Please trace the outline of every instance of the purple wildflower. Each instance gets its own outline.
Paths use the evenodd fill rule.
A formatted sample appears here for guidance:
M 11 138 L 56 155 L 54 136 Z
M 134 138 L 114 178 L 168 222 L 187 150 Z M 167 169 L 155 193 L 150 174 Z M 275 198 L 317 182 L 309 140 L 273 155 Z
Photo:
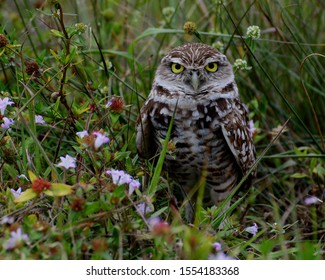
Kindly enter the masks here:
M 3 116 L 5 111 L 5 110 L 8 105 L 10 106 L 15 103 L 12 101 L 7 97 L 3 98 L 5 99 L 0 98 L 0 111 Z
M 38 124 L 44 125 L 45 124 L 45 120 L 44 120 L 43 116 L 39 115 L 36 115 L 35 118 L 35 123 Z
M 309 205 L 323 203 L 323 201 L 318 198 L 314 196 L 308 196 L 304 198 L 304 203 L 305 205 Z
M 83 131 L 78 132 L 75 134 L 79 137 L 81 138 L 79 139 L 83 139 L 84 137 L 89 135 L 87 131 L 85 130 Z
M 253 235 L 254 237 L 258 231 L 258 227 L 256 223 L 253 223 L 253 226 L 245 228 L 244 230 L 249 233 Z
M 15 231 L 13 231 L 12 230 L 10 239 L 6 241 L 3 245 L 3 248 L 7 250 L 11 250 L 15 248 L 23 242 L 27 242 L 29 239 L 27 234 L 23 234 L 23 233 L 20 227 Z
M 22 192 L 22 188 L 20 186 L 17 190 L 11 189 L 13 188 L 10 189 L 15 199 L 19 197 L 20 196 Z
M 137 211 L 141 213 L 143 215 L 147 215 L 145 214 L 149 213 L 153 212 L 153 210 L 151 206 L 149 206 L 145 203 L 141 203 L 137 205 L 136 206 Z
M 4 129 L 9 129 L 11 126 L 12 125 L 14 124 L 14 120 L 10 118 L 4 117 L 3 119 L 3 123 L 1 124 L 1 128 Z

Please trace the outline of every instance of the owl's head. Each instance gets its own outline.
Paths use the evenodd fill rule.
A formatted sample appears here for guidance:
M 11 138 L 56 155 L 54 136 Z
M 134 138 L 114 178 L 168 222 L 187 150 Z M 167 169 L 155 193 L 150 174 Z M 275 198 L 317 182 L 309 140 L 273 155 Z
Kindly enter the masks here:
M 217 91 L 221 92 L 222 89 L 234 82 L 234 76 L 231 64 L 227 61 L 227 57 L 212 47 L 204 44 L 196 43 L 189 43 L 172 49 L 162 60 L 156 72 L 155 83 L 167 89 L 171 94 L 175 92 L 189 96 L 195 96 L 201 94 L 209 93 Z

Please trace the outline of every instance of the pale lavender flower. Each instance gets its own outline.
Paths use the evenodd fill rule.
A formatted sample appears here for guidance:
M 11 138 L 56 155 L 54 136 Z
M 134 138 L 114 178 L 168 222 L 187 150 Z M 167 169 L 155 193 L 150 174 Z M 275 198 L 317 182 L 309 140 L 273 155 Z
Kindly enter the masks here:
M 145 215 L 145 214 L 153 212 L 153 211 L 152 207 L 148 205 L 145 203 L 141 203 L 137 205 L 136 206 L 137 211 L 143 215 Z
M 104 144 L 108 143 L 110 140 L 106 135 L 100 132 L 93 132 L 92 134 L 96 137 L 95 139 L 94 146 L 95 150 L 97 150 Z
M 167 221 L 166 221 L 162 219 L 158 216 L 156 217 L 150 217 L 147 221 L 148 225 L 150 230 L 157 234 L 163 234 L 170 231 L 170 226 Z
M 248 126 L 249 124 L 249 130 L 252 137 L 253 137 L 254 133 L 255 133 L 256 129 L 254 125 L 254 121 L 252 120 L 250 120 Z
M 20 227 L 19 229 L 18 227 L 17 231 L 13 231 L 11 232 L 11 236 L 9 240 L 8 240 L 3 244 L 3 248 L 7 250 L 11 250 L 15 248 L 16 248 L 16 246 L 23 242 L 27 242 L 29 239 L 28 235 L 23 233 Z
M 215 251 L 217 252 L 221 251 L 222 247 L 221 243 L 217 242 L 215 242 L 212 244 Z
M 305 205 L 309 205 L 323 203 L 323 201 L 318 198 L 314 196 L 308 196 L 304 198 L 304 203 Z
M 208 258 L 208 260 L 235 260 L 235 258 L 229 256 L 223 252 L 219 252 L 215 254 L 211 254 Z
M 22 192 L 22 188 L 20 187 L 16 190 L 15 190 L 11 188 L 10 189 L 15 199 L 19 197 L 20 196 Z
M 148 224 L 151 229 L 163 221 L 159 216 L 155 216 L 157 217 L 150 217 L 147 221 Z
M 9 225 L 15 222 L 13 221 L 15 220 L 14 217 L 10 216 L 5 216 L 0 220 L 0 224 L 4 225 L 5 224 L 9 224 Z
M 245 228 L 244 231 L 245 231 L 253 235 L 254 237 L 258 231 L 258 227 L 256 223 L 253 223 L 253 226 Z
M 122 170 L 109 169 L 111 170 L 106 171 L 106 173 L 112 176 L 113 183 L 119 185 L 128 184 L 132 181 L 132 177 L 124 171 Z
M 8 105 L 10 106 L 15 103 L 12 101 L 7 97 L 3 98 L 5 99 L 0 98 L 0 111 L 3 116 L 5 111 L 5 110 Z
M 9 129 L 11 126 L 12 125 L 14 124 L 14 120 L 10 118 L 4 117 L 3 119 L 3 123 L 1 124 L 1 128 L 4 129 Z
M 64 167 L 66 169 L 72 168 L 72 169 L 76 168 L 76 158 L 71 157 L 70 155 L 66 155 L 65 157 L 61 156 L 60 158 L 61 162 L 58 164 L 56 165 L 59 167 Z
M 113 101 L 112 103 L 112 100 L 109 100 L 105 107 L 108 108 L 112 105 Z
M 89 135 L 87 131 L 85 130 L 83 131 L 78 132 L 75 134 L 79 137 L 81 138 L 79 139 L 83 139 L 84 137 Z
M 139 189 L 141 185 L 139 181 L 134 179 L 133 178 L 129 184 L 129 195 L 131 195 L 134 191 L 135 189 Z
M 45 124 L 45 120 L 44 120 L 43 116 L 39 115 L 36 115 L 35 118 L 35 123 L 38 124 L 44 125 Z
M 113 183 L 119 185 L 128 184 L 129 186 L 129 195 L 131 195 L 134 191 L 134 190 L 139 188 L 141 185 L 139 181 L 135 179 L 131 178 L 133 177 L 124 171 L 122 170 L 120 170 L 111 169 L 106 171 L 106 174 L 111 175 Z
M 212 254 L 209 255 L 208 260 L 234 260 L 234 258 L 229 256 L 222 251 L 222 247 L 221 243 L 217 242 L 214 242 L 212 245 L 216 253 Z

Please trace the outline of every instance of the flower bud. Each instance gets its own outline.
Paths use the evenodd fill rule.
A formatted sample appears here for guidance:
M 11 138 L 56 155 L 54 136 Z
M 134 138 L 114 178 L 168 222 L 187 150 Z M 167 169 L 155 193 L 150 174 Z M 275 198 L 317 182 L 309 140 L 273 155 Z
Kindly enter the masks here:
M 5 47 L 8 43 L 8 41 L 5 35 L 1 34 L 0 35 L 0 48 Z
M 193 22 L 189 21 L 185 23 L 183 27 L 184 30 L 186 34 L 191 35 L 192 35 L 197 32 L 197 25 Z

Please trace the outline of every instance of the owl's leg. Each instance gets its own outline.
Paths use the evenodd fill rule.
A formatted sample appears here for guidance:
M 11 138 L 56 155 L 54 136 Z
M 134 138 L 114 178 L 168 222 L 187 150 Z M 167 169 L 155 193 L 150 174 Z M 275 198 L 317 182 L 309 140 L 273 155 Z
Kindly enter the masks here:
M 194 222 L 195 214 L 195 204 L 192 200 L 188 200 L 186 203 L 185 208 L 185 216 L 186 220 L 190 223 L 193 223 Z
M 219 216 L 222 216 L 223 220 L 218 229 L 222 229 L 227 228 L 227 223 L 228 225 L 226 211 L 229 209 L 230 205 L 230 199 L 225 205 L 221 206 L 225 200 L 230 194 L 234 187 L 237 185 L 237 181 L 238 177 L 236 176 L 231 176 L 225 180 L 220 180 L 220 178 L 214 178 L 214 184 L 207 184 L 207 189 L 209 190 L 209 194 L 214 205 L 218 207 L 222 207 Z M 210 177 L 207 181 L 209 182 Z
M 191 197 L 190 191 L 188 191 L 188 188 L 185 188 L 185 189 L 181 187 L 180 189 L 181 189 L 183 200 L 183 204 L 185 207 L 185 217 L 188 223 L 192 223 L 194 222 L 195 212 L 195 195 Z

